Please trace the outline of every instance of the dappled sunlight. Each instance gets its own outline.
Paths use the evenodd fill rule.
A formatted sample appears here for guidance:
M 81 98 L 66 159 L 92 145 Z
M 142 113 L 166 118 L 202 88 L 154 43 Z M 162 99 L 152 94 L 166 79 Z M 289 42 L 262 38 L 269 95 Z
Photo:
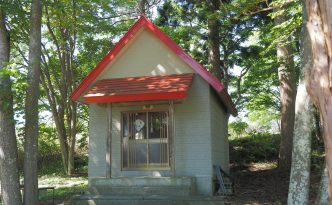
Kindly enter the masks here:
M 165 67 L 162 65 L 159 64 L 155 67 L 157 68 L 150 73 L 155 76 L 159 75 L 163 75 L 167 74 L 166 71 Z
M 153 171 L 152 174 L 152 176 L 157 177 L 161 177 L 162 176 L 160 172 L 158 171 Z
M 0 148 L 0 158 L 3 159 L 5 158 L 4 152 L 2 148 Z
M 277 163 L 275 162 L 266 162 L 264 163 L 253 163 L 249 164 L 247 170 L 251 172 L 260 171 L 270 170 L 278 168 L 277 167 Z
M 64 187 L 70 187 L 78 185 L 87 185 L 88 183 L 88 179 L 85 177 L 68 177 L 54 176 L 50 176 L 49 175 L 45 176 L 39 177 L 38 182 L 38 186 L 40 187 L 53 186 L 57 188 Z

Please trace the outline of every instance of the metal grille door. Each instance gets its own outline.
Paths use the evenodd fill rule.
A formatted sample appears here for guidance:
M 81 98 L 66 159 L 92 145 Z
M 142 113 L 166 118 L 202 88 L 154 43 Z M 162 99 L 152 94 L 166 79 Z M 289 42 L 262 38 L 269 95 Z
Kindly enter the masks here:
M 162 169 L 169 169 L 169 132 L 168 128 L 169 120 L 168 112 L 127 112 L 122 114 L 122 169 L 132 169 L 136 170 L 143 169 L 155 170 Z

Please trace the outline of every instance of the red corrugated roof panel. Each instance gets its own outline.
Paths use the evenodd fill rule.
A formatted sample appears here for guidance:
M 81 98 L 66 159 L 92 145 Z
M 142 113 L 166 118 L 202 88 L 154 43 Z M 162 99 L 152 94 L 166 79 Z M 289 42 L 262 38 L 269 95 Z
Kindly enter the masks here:
M 187 92 L 191 86 L 194 75 L 193 73 L 184 74 L 161 76 L 155 76 L 133 77 L 110 79 L 101 80 L 98 82 L 83 96 L 86 103 L 96 103 L 121 102 L 151 100 L 179 99 L 187 97 Z

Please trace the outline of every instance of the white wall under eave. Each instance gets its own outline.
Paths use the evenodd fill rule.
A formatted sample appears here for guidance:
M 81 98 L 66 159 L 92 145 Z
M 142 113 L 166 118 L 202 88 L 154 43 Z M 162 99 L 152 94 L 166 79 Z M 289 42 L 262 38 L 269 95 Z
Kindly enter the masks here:
M 89 178 L 102 177 L 106 177 L 106 151 L 107 129 L 107 121 L 106 108 L 99 106 L 96 104 L 90 104 L 89 107 L 89 152 L 88 175 Z

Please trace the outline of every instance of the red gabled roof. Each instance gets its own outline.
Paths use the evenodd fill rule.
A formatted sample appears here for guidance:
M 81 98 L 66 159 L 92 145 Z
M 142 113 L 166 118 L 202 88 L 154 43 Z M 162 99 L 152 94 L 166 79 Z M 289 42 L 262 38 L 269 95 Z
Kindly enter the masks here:
M 148 19 L 142 14 L 139 19 L 120 40 L 110 51 L 102 60 L 89 74 L 80 84 L 73 92 L 70 98 L 73 100 L 77 100 L 91 83 L 95 80 L 98 76 L 106 67 L 109 63 L 113 61 L 122 49 L 135 35 L 141 28 L 146 28 L 152 33 L 161 41 L 167 46 L 178 56 L 185 62 L 198 74 L 205 80 L 214 88 L 220 98 L 227 108 L 228 111 L 233 115 L 237 115 L 237 111 L 227 91 L 220 81 L 207 71 L 203 66 L 198 63 L 192 58 L 173 41 Z
M 161 76 L 155 76 L 133 77 L 121 78 L 109 79 L 101 80 L 94 85 L 83 97 L 85 103 L 101 103 L 124 102 L 134 101 L 151 100 L 160 100 L 181 99 L 187 97 L 187 92 L 191 86 L 194 74 L 188 73 L 184 74 Z

